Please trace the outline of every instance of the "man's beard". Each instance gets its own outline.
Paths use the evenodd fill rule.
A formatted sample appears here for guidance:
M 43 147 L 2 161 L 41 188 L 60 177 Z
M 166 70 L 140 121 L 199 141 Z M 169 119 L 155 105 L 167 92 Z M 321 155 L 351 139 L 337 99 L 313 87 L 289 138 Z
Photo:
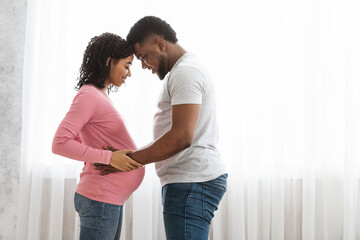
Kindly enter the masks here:
M 159 60 L 158 76 L 161 79 L 159 80 L 163 80 L 168 72 L 167 72 L 165 64 L 165 58 L 163 57 L 162 56 Z

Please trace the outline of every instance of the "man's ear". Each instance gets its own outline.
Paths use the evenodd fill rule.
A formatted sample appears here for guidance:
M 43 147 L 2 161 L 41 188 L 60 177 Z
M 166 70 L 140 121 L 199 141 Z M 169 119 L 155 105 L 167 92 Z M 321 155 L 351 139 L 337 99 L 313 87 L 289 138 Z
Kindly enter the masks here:
M 166 43 L 164 39 L 160 38 L 157 38 L 155 43 L 159 48 L 161 51 L 165 51 L 166 47 Z

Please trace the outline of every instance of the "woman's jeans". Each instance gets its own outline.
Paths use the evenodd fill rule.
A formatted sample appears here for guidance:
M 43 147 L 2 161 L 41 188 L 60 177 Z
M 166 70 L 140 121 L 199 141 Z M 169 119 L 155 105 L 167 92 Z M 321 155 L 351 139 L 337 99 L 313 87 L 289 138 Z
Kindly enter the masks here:
M 166 236 L 167 240 L 208 240 L 210 223 L 227 188 L 227 173 L 213 180 L 205 182 L 195 183 L 175 183 L 165 185 L 162 189 L 163 214 Z
M 80 217 L 80 240 L 116 240 L 120 239 L 121 228 L 122 222 L 122 214 L 123 206 L 106 203 L 92 200 L 82 195 L 75 193 L 74 202 L 76 211 L 77 211 Z

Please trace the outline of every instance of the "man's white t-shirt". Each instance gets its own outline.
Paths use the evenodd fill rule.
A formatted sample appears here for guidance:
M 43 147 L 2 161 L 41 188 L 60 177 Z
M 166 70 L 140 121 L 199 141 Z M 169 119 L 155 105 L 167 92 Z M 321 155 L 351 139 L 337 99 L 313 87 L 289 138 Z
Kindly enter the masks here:
M 203 182 L 212 180 L 227 172 L 216 147 L 218 136 L 218 131 L 216 118 L 214 85 L 206 70 L 201 65 L 194 54 L 187 52 L 179 59 L 165 78 L 163 88 L 161 92 L 158 104 L 158 111 L 155 115 L 154 120 L 154 139 L 156 140 L 171 128 L 171 106 L 185 104 L 201 104 L 201 109 L 195 134 L 193 141 L 190 147 L 171 157 L 163 161 L 155 163 L 156 170 L 161 182 L 162 186 L 171 183 Z

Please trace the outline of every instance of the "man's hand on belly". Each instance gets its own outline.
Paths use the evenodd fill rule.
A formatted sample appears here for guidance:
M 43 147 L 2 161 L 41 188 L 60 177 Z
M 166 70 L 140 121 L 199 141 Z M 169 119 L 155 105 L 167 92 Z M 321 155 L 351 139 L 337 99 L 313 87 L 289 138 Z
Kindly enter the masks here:
M 110 150 L 113 152 L 111 157 L 110 164 L 110 165 L 95 163 L 94 166 L 96 170 L 100 170 L 100 175 L 106 175 L 110 173 L 119 172 L 125 172 L 134 170 L 140 167 L 143 167 L 143 165 L 135 161 L 125 154 L 132 152 L 131 150 L 124 150 L 120 151 L 117 149 L 112 148 L 107 146 L 103 146 L 105 150 Z

